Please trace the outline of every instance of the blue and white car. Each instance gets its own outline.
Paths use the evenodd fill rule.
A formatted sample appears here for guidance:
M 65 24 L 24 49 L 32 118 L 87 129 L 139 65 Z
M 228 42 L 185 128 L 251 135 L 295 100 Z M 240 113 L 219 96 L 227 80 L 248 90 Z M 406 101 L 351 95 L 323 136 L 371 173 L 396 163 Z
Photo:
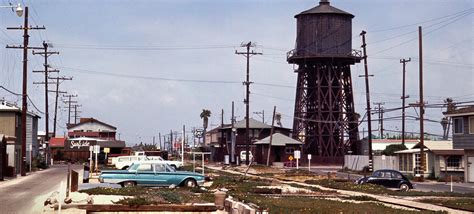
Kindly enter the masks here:
M 190 187 L 201 186 L 205 181 L 205 176 L 200 174 L 186 171 L 177 171 L 172 167 L 165 163 L 161 163 L 152 161 L 145 161 L 143 162 L 135 163 L 125 170 L 106 170 L 102 171 L 99 177 L 99 181 L 102 183 L 109 183 L 120 184 L 122 187 L 139 185 L 146 186 L 172 186 L 170 185 Z

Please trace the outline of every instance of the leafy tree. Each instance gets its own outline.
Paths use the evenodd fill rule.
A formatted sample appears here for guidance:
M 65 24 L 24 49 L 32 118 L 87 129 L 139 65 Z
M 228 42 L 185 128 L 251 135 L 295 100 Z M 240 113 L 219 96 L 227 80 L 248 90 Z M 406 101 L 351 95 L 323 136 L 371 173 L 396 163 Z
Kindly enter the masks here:
M 395 152 L 403 150 L 405 150 L 408 148 L 404 145 L 400 144 L 390 144 L 392 145 L 388 145 L 382 153 L 384 155 L 390 156 L 394 155 Z

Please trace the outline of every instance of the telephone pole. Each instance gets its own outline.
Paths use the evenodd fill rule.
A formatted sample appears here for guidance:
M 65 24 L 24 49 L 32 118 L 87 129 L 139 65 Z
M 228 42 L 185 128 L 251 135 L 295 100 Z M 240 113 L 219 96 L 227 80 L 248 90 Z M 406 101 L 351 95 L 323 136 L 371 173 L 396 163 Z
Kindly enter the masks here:
M 262 119 L 262 123 L 265 123 L 265 113 L 263 109 L 261 112 L 254 112 L 252 113 L 256 114 L 260 116 L 261 114 Z
M 33 55 L 40 55 L 44 57 L 44 70 L 40 71 L 32 71 L 35 72 L 44 73 L 44 82 L 40 83 L 33 83 L 36 84 L 44 84 L 45 88 L 45 130 L 46 132 L 45 141 L 49 142 L 49 105 L 48 92 L 49 78 L 49 72 L 59 72 L 59 70 L 49 70 L 47 69 L 51 66 L 48 64 L 48 57 L 54 54 L 59 54 L 59 52 L 48 52 L 48 48 L 49 44 L 44 41 L 43 42 L 43 52 L 35 52 L 33 49 Z M 53 84 L 55 83 L 50 83 Z
M 60 80 L 72 80 L 72 77 L 58 77 L 60 76 L 56 77 L 48 78 L 51 79 L 56 80 L 55 84 L 56 84 L 56 91 L 50 90 L 47 92 L 54 92 L 55 94 L 55 105 L 54 118 L 53 133 L 53 137 L 55 137 L 56 136 L 57 120 L 58 102 L 59 94 L 63 94 L 67 93 L 65 91 L 61 91 L 59 90 Z
M 23 75 L 22 82 L 23 80 L 22 87 L 22 104 L 21 127 L 21 143 L 22 141 L 21 148 L 21 176 L 26 176 L 26 140 L 27 136 L 26 132 L 27 114 L 28 113 L 27 108 L 27 73 L 28 49 L 43 49 L 39 48 L 28 47 L 29 43 L 29 39 L 28 30 L 45 30 L 45 26 L 41 27 L 36 26 L 36 27 L 29 26 L 28 21 L 28 7 L 25 7 L 24 14 L 24 26 L 16 27 L 8 27 L 7 30 L 23 30 L 23 46 L 11 46 L 7 45 L 6 48 L 23 49 Z
M 231 162 L 234 163 L 235 163 L 235 142 L 236 138 L 234 128 L 235 119 L 234 112 L 234 101 L 232 101 L 231 121 Z
M 366 32 L 362 31 L 360 35 L 362 36 L 362 43 L 363 52 L 364 56 L 363 57 L 364 61 L 365 75 L 359 75 L 359 77 L 365 77 L 366 93 L 367 114 L 368 132 L 368 143 L 369 163 L 369 171 L 372 172 L 373 170 L 373 166 L 372 145 L 372 138 L 371 117 L 370 97 L 369 84 L 369 78 L 367 60 L 366 45 L 365 36 Z M 372 76 L 374 75 L 369 75 Z
M 78 111 L 77 109 L 78 107 L 82 107 L 82 105 L 75 104 L 77 105 L 73 105 L 74 109 L 74 123 L 77 124 L 77 120 L 80 116 L 77 114 L 80 113 L 83 111 Z
M 421 143 L 420 150 L 420 161 L 421 181 L 424 181 L 424 167 L 425 163 L 424 148 L 424 109 L 423 88 L 423 61 L 422 40 L 422 27 L 420 26 L 418 27 L 419 35 L 419 90 L 420 98 L 419 96 L 420 102 L 419 101 L 420 115 L 420 145 Z
M 71 99 L 74 98 L 78 96 L 79 95 L 68 94 L 70 95 L 63 95 L 64 98 L 65 96 L 68 100 L 65 101 L 66 104 L 68 104 L 68 124 L 71 124 L 70 117 L 71 119 L 71 111 L 73 107 L 72 106 L 73 103 L 77 103 L 78 102 Z
M 255 44 L 251 42 L 246 43 L 248 44 L 242 44 L 241 47 L 246 47 L 246 52 L 241 52 L 235 51 L 235 54 L 240 55 L 244 55 L 246 58 L 246 81 L 242 83 L 247 86 L 246 87 L 246 100 L 245 98 L 244 102 L 246 105 L 246 136 L 245 134 L 246 140 L 246 163 L 248 166 L 249 162 L 250 140 L 249 133 L 249 102 L 250 88 L 250 84 L 252 84 L 252 82 L 250 82 L 250 78 L 249 69 L 250 68 L 249 63 L 250 57 L 254 55 L 262 55 L 262 53 L 254 52 L 255 51 L 250 51 L 250 47 L 255 47 Z
M 409 96 L 406 96 L 405 93 L 406 71 L 406 63 L 411 61 L 411 58 L 407 59 L 409 60 L 404 59 L 400 59 L 400 63 L 404 64 L 403 65 L 402 78 L 402 98 L 401 96 L 402 102 L 402 141 L 402 145 L 405 145 L 405 109 L 406 111 L 405 102 L 406 98 L 409 98 Z
M 382 102 L 375 102 L 372 104 L 379 106 L 376 109 L 378 113 L 379 121 L 379 138 L 382 139 L 383 139 L 383 118 L 384 110 L 383 105 L 386 103 Z

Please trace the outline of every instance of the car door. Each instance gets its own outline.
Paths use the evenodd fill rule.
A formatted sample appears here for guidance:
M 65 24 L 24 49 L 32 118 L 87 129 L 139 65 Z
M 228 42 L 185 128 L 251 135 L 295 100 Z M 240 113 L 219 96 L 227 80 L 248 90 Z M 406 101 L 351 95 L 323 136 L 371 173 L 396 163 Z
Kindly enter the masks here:
M 402 174 L 398 172 L 393 171 L 392 173 L 392 177 L 391 188 L 399 188 L 399 186 L 404 180 Z
M 154 182 L 156 185 L 163 186 L 168 186 L 172 184 L 173 184 L 174 174 L 174 172 L 170 172 L 169 170 L 164 163 L 155 163 L 154 166 L 155 171 L 154 178 Z
M 152 167 L 152 164 L 141 164 L 137 167 L 136 174 L 136 178 L 135 178 L 138 185 L 147 185 L 147 186 L 155 184 L 154 183 L 154 174 L 155 174 Z
M 380 171 L 376 171 L 367 179 L 367 183 L 375 184 L 379 185 L 377 184 L 380 184 L 380 179 L 382 176 L 382 172 Z

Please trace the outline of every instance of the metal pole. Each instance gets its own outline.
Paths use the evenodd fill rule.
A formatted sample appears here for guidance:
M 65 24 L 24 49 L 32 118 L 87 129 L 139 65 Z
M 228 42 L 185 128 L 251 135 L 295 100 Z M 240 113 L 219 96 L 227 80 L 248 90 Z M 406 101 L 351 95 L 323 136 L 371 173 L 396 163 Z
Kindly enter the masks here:
M 183 133 L 182 138 L 181 153 L 181 163 L 183 167 L 184 164 L 184 147 L 185 143 L 184 145 L 185 139 L 185 125 L 183 125 Z
M 372 146 L 372 137 L 371 116 L 370 98 L 369 83 L 369 78 L 367 60 L 366 46 L 365 37 L 366 32 L 362 31 L 360 35 L 362 36 L 362 40 L 363 44 L 362 45 L 364 57 L 363 55 L 364 62 L 365 74 L 366 95 L 367 111 L 367 117 L 368 123 L 367 121 L 368 127 L 368 142 L 369 162 L 369 171 L 373 171 L 373 167 Z
M 421 174 L 421 181 L 424 181 L 424 165 L 425 161 L 424 152 L 424 110 L 423 89 L 423 63 L 422 42 L 422 27 L 420 26 L 418 27 L 419 33 L 419 85 L 420 101 L 419 105 L 420 109 L 420 145 L 421 143 L 420 150 L 420 160 L 421 168 L 420 166 Z
M 202 175 L 204 175 L 204 153 L 201 153 L 202 159 Z

